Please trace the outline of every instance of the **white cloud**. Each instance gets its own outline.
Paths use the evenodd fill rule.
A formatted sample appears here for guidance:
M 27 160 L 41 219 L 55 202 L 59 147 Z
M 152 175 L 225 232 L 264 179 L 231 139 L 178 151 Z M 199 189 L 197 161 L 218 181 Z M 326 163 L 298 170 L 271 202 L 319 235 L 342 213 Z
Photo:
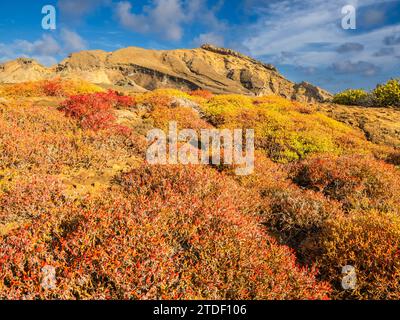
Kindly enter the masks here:
M 384 38 L 398 30 L 398 26 L 390 26 L 378 28 L 364 33 L 341 29 L 341 8 L 345 5 L 351 4 L 355 6 L 358 12 L 362 9 L 368 9 L 369 5 L 388 2 L 384 0 L 365 0 L 361 1 L 353 0 L 328 1 L 322 0 L 290 0 L 276 1 L 272 0 L 258 8 L 259 16 L 258 22 L 250 28 L 244 38 L 243 43 L 251 55 L 270 57 L 272 63 L 284 63 L 288 65 L 317 68 L 331 67 L 334 62 L 338 66 L 348 66 L 347 70 L 357 72 L 361 69 L 366 69 L 366 62 L 368 66 L 377 64 L 384 68 L 392 68 L 396 57 L 378 57 L 375 53 L 382 47 Z M 355 51 L 348 53 L 345 58 L 336 48 L 346 43 L 357 43 L 364 46 L 364 50 Z M 325 51 L 311 45 L 319 43 L 329 43 Z M 376 20 L 382 16 L 375 13 L 375 16 L 369 14 L 369 18 Z M 294 55 L 282 57 L 282 51 L 292 53 Z M 372 72 L 365 71 L 370 76 Z
M 136 14 L 132 12 L 134 8 L 130 2 L 126 1 L 122 1 L 117 3 L 114 10 L 116 17 L 122 26 L 132 31 L 144 34 L 152 33 L 157 34 L 169 40 L 177 41 L 182 39 L 186 27 L 193 23 L 202 24 L 206 30 L 212 30 L 213 33 L 217 32 L 221 33 L 226 27 L 224 23 L 220 22 L 216 16 L 216 12 L 221 8 L 222 1 L 218 1 L 213 7 L 209 8 L 206 0 L 152 0 L 150 5 L 142 7 L 142 12 Z M 203 34 L 211 34 L 211 32 L 203 32 Z M 222 35 L 219 36 L 221 42 Z
M 124 1 L 117 4 L 115 11 L 118 19 L 123 26 L 133 31 L 141 33 L 160 33 L 168 39 L 171 40 L 180 40 L 183 33 L 181 24 L 184 19 L 184 16 L 181 5 L 179 0 L 154 0 L 154 6 L 150 7 L 144 7 L 144 13 L 140 14 L 135 14 L 131 12 L 132 6 L 130 2 Z
M 92 12 L 97 8 L 102 6 L 111 4 L 113 0 L 58 0 L 57 5 L 64 22 L 73 23 L 79 22 L 84 16 Z
M 193 42 L 198 46 L 202 45 L 203 44 L 210 44 L 218 46 L 224 46 L 224 38 L 221 34 L 217 34 L 213 32 L 209 32 L 211 33 L 204 33 L 195 38 Z
M 373 64 L 365 61 L 352 62 L 347 60 L 343 61 L 341 61 L 333 63 L 333 68 L 337 73 L 342 74 L 360 74 L 366 76 L 371 76 L 376 75 L 376 74 L 379 70 L 379 68 Z
M 48 66 L 54 64 L 64 55 L 70 52 L 86 49 L 86 42 L 76 33 L 67 29 L 61 29 L 60 33 L 52 35 L 45 33 L 39 39 L 32 41 L 22 39 L 18 39 L 10 43 L 0 43 L 0 54 L 2 62 L 20 57 L 29 57 L 37 60 L 41 63 Z
M 31 42 L 24 40 L 15 40 L 14 45 L 15 50 L 25 52 L 23 53 L 41 56 L 50 56 L 59 54 L 61 49 L 57 41 L 51 36 L 45 33 L 40 39 L 33 42 Z
M 8 44 L 0 43 L 0 56 L 2 56 L 2 61 L 12 60 L 18 57 L 29 57 L 33 58 L 37 60 L 43 64 L 48 65 L 54 64 L 57 60 L 53 57 L 61 53 L 61 48 L 58 42 L 50 35 L 45 34 L 39 39 L 31 42 L 26 40 L 16 40 Z
M 64 51 L 72 51 L 72 52 L 86 49 L 87 47 L 86 41 L 75 32 L 71 31 L 67 29 L 63 29 L 60 36 L 62 41 L 63 41 L 63 47 Z

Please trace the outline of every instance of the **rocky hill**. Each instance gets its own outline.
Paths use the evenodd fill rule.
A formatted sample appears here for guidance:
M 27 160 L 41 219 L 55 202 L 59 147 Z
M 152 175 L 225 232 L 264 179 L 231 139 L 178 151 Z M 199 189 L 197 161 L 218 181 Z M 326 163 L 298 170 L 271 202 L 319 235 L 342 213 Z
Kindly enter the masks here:
M 0 65 L 0 83 L 12 83 L 50 78 L 59 76 L 65 78 L 80 78 L 98 84 L 127 87 L 137 91 L 144 91 L 167 87 L 177 88 L 183 90 L 206 89 L 216 93 L 235 93 L 249 95 L 277 94 L 294 100 L 308 102 L 323 101 L 331 98 L 330 93 L 305 82 L 297 84 L 290 81 L 283 77 L 273 65 L 266 64 L 229 49 L 221 48 L 210 45 L 204 45 L 200 48 L 194 49 L 164 50 L 151 50 L 135 47 L 130 47 L 111 52 L 107 52 L 99 50 L 85 51 L 71 54 L 67 59 L 52 67 L 46 68 L 34 60 L 23 58 Z
M 24 58 L 20 58 L 0 65 L 0 82 L 5 83 L 14 83 L 32 81 L 39 80 L 45 78 L 52 77 L 53 71 L 41 65 L 33 59 Z

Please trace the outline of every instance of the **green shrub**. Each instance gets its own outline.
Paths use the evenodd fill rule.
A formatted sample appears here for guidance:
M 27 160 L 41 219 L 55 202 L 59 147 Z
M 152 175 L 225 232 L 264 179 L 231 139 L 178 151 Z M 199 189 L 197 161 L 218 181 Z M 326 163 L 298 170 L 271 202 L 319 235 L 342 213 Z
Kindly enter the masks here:
M 365 101 L 368 97 L 368 93 L 365 91 L 361 89 L 349 89 L 335 95 L 333 99 L 333 102 L 338 104 L 349 105 L 364 105 Z
M 400 79 L 392 79 L 384 84 L 377 85 L 376 89 L 369 93 L 361 89 L 349 89 L 335 95 L 333 99 L 333 102 L 338 104 L 347 105 L 373 106 L 386 107 L 400 107 Z
M 214 97 L 202 105 L 202 110 L 207 120 L 217 128 L 238 129 L 254 129 L 255 137 L 255 149 L 265 150 L 267 154 L 274 162 L 285 163 L 307 158 L 311 155 L 323 153 L 341 154 L 347 151 L 354 153 L 362 149 L 365 141 L 355 130 L 322 114 L 313 111 L 312 109 L 279 97 L 269 96 L 253 98 L 243 97 L 236 95 L 225 95 Z
M 386 84 L 377 86 L 373 93 L 379 106 L 388 107 L 400 107 L 400 83 L 399 79 L 390 79 Z

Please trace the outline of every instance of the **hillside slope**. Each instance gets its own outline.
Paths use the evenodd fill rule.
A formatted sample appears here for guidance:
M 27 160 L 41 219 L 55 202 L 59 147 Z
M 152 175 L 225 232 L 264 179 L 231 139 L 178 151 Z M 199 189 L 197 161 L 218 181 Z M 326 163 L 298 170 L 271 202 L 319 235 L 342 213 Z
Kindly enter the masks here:
M 400 116 L 400 111 L 395 109 L 387 108 L 380 108 L 376 107 L 372 108 L 368 108 L 359 106 L 346 106 L 335 104 L 319 104 L 317 110 L 336 120 L 344 123 L 360 130 L 364 133 L 366 138 L 373 143 L 386 145 L 398 148 L 400 147 L 400 124 L 398 120 Z
M 200 48 L 194 49 L 164 50 L 151 50 L 135 47 L 129 47 L 109 53 L 101 50 L 85 51 L 72 54 L 62 62 L 50 68 L 45 68 L 32 59 L 19 59 L 0 65 L 0 83 L 14 83 L 45 79 L 60 76 L 64 78 L 80 78 L 96 84 L 129 87 L 139 92 L 161 88 L 175 88 L 183 90 L 206 89 L 216 93 L 233 93 L 249 95 L 256 95 L 277 94 L 283 97 L 304 102 L 322 101 L 331 98 L 330 93 L 312 85 L 304 82 L 297 84 L 285 79 L 274 66 L 260 62 L 229 49 L 219 48 L 209 45 L 204 45 Z
M 365 134 L 371 120 L 394 125 L 397 114 L 375 108 L 365 109 L 339 106 L 329 118 L 329 105 L 300 103 L 275 96 L 214 95 L 205 91 L 184 92 L 172 89 L 159 89 L 151 92 L 122 94 L 81 81 L 54 80 L 0 85 L 0 266 L 0 299 L 327 299 L 399 299 L 400 197 L 400 154 L 387 140 L 377 143 Z M 236 175 L 239 164 L 188 165 L 184 164 L 154 165 L 146 161 L 149 144 L 146 138 L 151 129 L 162 129 L 167 135 L 172 121 L 179 128 L 190 128 L 196 133 L 203 129 L 254 129 L 254 172 L 244 176 Z M 342 290 L 343 268 L 347 264 L 357 271 L 356 289 Z M 42 286 L 43 268 L 56 270 L 57 280 L 51 288 Z M 202 156 L 202 144 L 190 144 L 197 157 Z M 209 156 L 227 154 L 222 150 L 206 150 Z

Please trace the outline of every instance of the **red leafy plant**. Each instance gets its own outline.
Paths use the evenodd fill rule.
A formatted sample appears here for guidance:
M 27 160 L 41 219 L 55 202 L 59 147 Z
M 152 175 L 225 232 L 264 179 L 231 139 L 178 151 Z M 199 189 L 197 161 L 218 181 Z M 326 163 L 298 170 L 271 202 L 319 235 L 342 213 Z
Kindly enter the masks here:
M 70 201 L 61 191 L 49 185 L 45 192 L 50 194 L 32 221 L 0 238 L 0 298 L 25 299 L 203 299 L 326 299 L 331 289 L 326 283 L 316 281 L 314 270 L 299 267 L 291 250 L 278 244 L 264 232 L 254 212 L 246 204 L 255 196 L 248 193 L 227 177 L 209 168 L 174 166 L 153 166 L 143 165 L 117 178 L 111 190 L 100 198 Z M 55 268 L 55 285 L 52 290 L 42 286 L 44 265 Z M 25 193 L 37 186 L 28 182 L 18 193 L 10 192 L 11 202 L 15 202 L 17 198 L 26 199 Z M 17 201 L 21 204 L 14 209 L 16 213 L 29 207 L 30 202 Z M 63 199 L 63 205 L 53 205 Z
M 120 95 L 116 91 L 108 90 L 110 91 L 96 93 L 72 96 L 61 104 L 60 108 L 66 115 L 76 119 L 79 121 L 82 128 L 87 129 L 98 130 L 110 128 L 115 126 L 116 116 L 115 118 L 114 108 L 128 108 L 136 104 L 134 98 Z
M 55 79 L 43 81 L 42 85 L 42 89 L 43 93 L 47 96 L 62 96 L 65 94 L 62 81 L 58 78 Z
M 190 94 L 191 96 L 195 96 L 203 98 L 207 100 L 211 99 L 214 95 L 209 91 L 207 90 L 197 89 L 190 92 Z
M 304 161 L 294 165 L 291 173 L 292 179 L 296 184 L 303 188 L 314 190 L 321 193 L 326 197 L 340 202 L 346 211 L 355 210 L 367 210 L 374 209 L 387 212 L 390 211 L 398 212 L 400 205 L 400 176 L 398 170 L 392 165 L 376 160 L 371 157 L 354 155 L 337 157 L 333 156 L 317 157 Z

